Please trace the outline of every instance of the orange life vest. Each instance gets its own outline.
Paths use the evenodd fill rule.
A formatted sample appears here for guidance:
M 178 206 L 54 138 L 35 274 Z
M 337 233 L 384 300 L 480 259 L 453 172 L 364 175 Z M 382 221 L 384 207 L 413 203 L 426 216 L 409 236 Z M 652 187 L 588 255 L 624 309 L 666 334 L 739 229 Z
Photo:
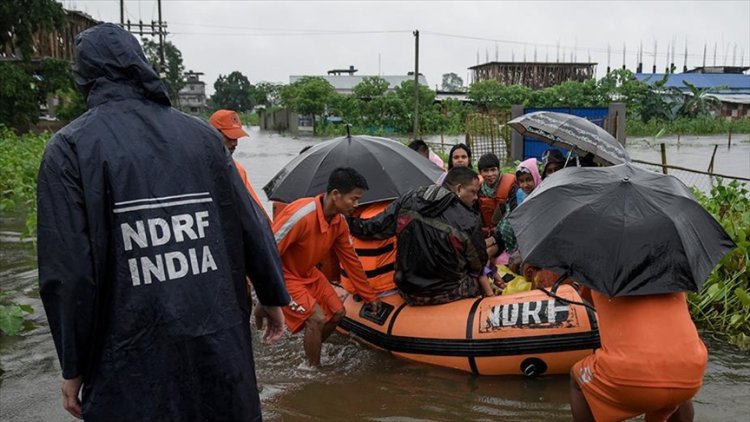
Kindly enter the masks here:
M 483 226 L 484 234 L 491 233 L 492 229 L 496 226 L 496 222 L 493 224 L 492 218 L 495 212 L 498 207 L 504 207 L 508 200 L 511 193 L 512 189 L 516 184 L 516 178 L 514 174 L 502 174 L 498 183 L 495 196 L 491 197 L 480 195 L 478 200 Z
M 360 261 L 367 276 L 368 281 L 372 288 L 378 293 L 395 289 L 396 287 L 394 280 L 396 256 L 396 236 L 390 238 L 381 240 L 362 240 L 355 237 L 352 237 L 354 247 Z M 362 207 L 364 209 L 355 211 L 361 219 L 366 219 L 371 218 L 382 212 L 390 203 L 388 202 L 381 202 Z M 341 284 L 348 291 L 353 292 L 353 286 L 346 273 L 342 267 L 341 272 Z

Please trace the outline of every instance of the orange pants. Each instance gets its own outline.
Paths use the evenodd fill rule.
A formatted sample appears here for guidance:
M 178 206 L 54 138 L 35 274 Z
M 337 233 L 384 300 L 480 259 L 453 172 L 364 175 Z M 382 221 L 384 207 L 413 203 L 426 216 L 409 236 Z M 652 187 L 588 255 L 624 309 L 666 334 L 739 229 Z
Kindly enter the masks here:
M 648 387 L 615 385 L 600 374 L 595 373 L 595 365 L 596 355 L 592 354 L 573 365 L 571 372 L 581 389 L 594 417 L 597 422 L 622 421 L 644 413 L 646 422 L 666 421 L 677 409 L 681 405 L 694 397 L 701 387 L 688 388 Z
M 322 272 L 314 268 L 311 274 L 311 278 L 301 278 L 285 274 L 285 278 L 287 290 L 294 302 L 298 305 L 304 308 L 304 312 L 300 312 L 294 311 L 288 306 L 282 308 L 284 313 L 286 324 L 292 334 L 299 332 L 304 326 L 305 321 L 312 315 L 314 306 L 317 303 L 322 309 L 327 320 L 331 319 L 335 313 L 343 309 L 343 303 L 336 293 L 331 284 Z

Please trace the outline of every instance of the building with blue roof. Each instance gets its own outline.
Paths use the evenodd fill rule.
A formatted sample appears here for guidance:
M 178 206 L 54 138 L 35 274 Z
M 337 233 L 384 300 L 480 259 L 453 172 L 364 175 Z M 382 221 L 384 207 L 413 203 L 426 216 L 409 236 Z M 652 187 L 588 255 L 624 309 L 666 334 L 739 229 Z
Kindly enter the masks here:
M 689 83 L 699 89 L 706 89 L 711 92 L 706 95 L 716 99 L 721 102 L 720 116 L 729 119 L 734 119 L 750 117 L 750 75 L 743 73 L 747 71 L 750 67 L 700 67 L 687 72 L 667 74 L 661 73 L 635 73 L 635 78 L 651 85 L 667 78 L 664 88 L 679 89 L 686 95 L 691 95 L 690 91 L 685 82 Z

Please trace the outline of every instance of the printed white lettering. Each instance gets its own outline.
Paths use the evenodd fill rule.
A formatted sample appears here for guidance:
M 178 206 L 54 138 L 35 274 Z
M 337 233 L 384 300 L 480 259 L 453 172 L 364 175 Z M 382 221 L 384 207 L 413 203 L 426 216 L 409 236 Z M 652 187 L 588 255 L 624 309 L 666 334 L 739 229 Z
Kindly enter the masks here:
M 535 324 L 539 324 L 541 321 L 539 317 L 539 314 L 541 310 L 542 302 L 540 301 L 536 301 L 532 302 L 524 302 L 522 306 L 522 324 L 526 325 L 530 323 L 530 318 L 533 318 Z M 532 304 L 535 306 L 531 309 Z
M 140 285 L 140 279 L 137 261 L 137 259 L 133 258 L 132 258 L 128 260 L 128 262 L 133 286 L 137 286 Z
M 171 238 L 171 232 L 167 223 L 164 219 L 158 218 L 153 219 L 149 219 L 148 223 L 152 246 L 158 246 L 166 244 Z M 161 236 L 156 232 L 161 231 Z
M 165 254 L 164 258 L 166 262 L 167 272 L 168 279 L 172 280 L 182 278 L 187 274 L 189 269 L 187 259 L 183 253 L 177 251 L 175 252 L 170 252 Z M 174 268 L 177 261 L 179 269 Z
M 180 215 L 172 216 L 171 219 L 173 230 L 174 238 L 176 242 L 183 242 L 185 234 L 189 239 L 194 240 L 198 238 L 198 237 L 192 227 L 193 225 L 193 217 L 189 214 L 184 214 Z
M 203 260 L 202 264 L 201 273 L 205 273 L 210 270 L 217 270 L 217 267 L 207 244 L 203 248 Z
M 205 237 L 204 229 L 209 226 L 209 222 L 207 221 L 208 213 L 207 211 L 202 211 L 200 212 L 196 212 L 195 216 L 198 233 L 199 237 L 201 238 Z
M 510 304 L 503 306 L 502 317 L 502 326 L 511 326 L 516 324 L 518 319 L 518 304 Z
M 193 274 L 199 274 L 199 266 L 197 257 L 195 249 L 192 248 L 188 250 L 189 256 L 190 258 L 191 270 Z
M 547 302 L 547 318 L 548 322 L 554 324 L 560 322 L 562 322 L 568 318 L 569 306 L 565 305 L 558 306 L 556 300 L 551 300 Z M 557 316 L 558 312 L 565 316 L 559 321 L 557 320 Z
M 154 257 L 156 262 L 157 263 L 153 263 L 148 257 L 141 257 L 141 266 L 143 270 L 143 276 L 144 284 L 151 284 L 152 279 L 152 275 L 156 277 L 157 280 L 162 281 L 166 280 L 164 269 L 162 256 L 163 255 L 159 254 Z
M 148 246 L 145 228 L 144 227 L 143 221 L 137 221 L 135 223 L 137 231 L 132 228 L 128 223 L 121 223 L 121 229 L 123 237 L 124 247 L 127 252 L 133 249 L 132 241 L 134 241 L 139 247 L 144 248 Z
M 203 239 L 209 226 L 209 211 L 200 211 L 193 214 L 186 214 L 174 215 L 168 218 L 153 218 L 121 224 L 124 250 L 129 251 L 140 248 L 147 256 L 128 257 L 127 262 L 133 286 L 149 285 L 154 281 L 176 280 L 191 275 L 198 275 L 213 271 L 218 271 L 218 267 L 209 245 L 205 244 L 181 250 L 176 247 L 183 241 Z M 164 245 L 173 246 L 169 252 L 155 254 L 147 248 Z

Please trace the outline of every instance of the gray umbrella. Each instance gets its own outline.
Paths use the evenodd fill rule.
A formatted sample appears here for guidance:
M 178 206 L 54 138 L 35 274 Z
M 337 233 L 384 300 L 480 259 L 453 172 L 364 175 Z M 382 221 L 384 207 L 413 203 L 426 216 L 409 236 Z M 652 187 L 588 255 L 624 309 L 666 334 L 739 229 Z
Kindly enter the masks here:
M 602 168 L 568 168 L 560 171 L 543 183 L 509 216 L 522 258 L 531 265 L 567 273 L 574 279 L 609 296 L 640 295 L 696 290 L 700 288 L 718 261 L 736 246 L 719 223 L 697 202 L 689 189 L 675 177 L 651 172 L 628 163 Z
M 427 185 L 434 184 L 442 173 L 440 168 L 415 151 L 397 141 L 386 138 L 367 136 L 346 136 L 317 144 L 295 158 L 277 173 L 263 188 L 269 199 L 288 203 L 300 198 L 314 196 L 325 191 L 330 174 L 337 167 L 352 167 L 364 176 L 370 186 L 359 201 L 363 204 L 395 199 L 410 190 Z
M 624 148 L 618 141 L 602 128 L 584 118 L 563 113 L 544 111 L 539 111 L 526 114 L 511 120 L 508 124 L 521 134 L 536 138 L 553 145 L 560 145 L 570 149 L 592 153 L 599 163 L 611 165 L 624 163 L 630 161 L 630 157 Z

